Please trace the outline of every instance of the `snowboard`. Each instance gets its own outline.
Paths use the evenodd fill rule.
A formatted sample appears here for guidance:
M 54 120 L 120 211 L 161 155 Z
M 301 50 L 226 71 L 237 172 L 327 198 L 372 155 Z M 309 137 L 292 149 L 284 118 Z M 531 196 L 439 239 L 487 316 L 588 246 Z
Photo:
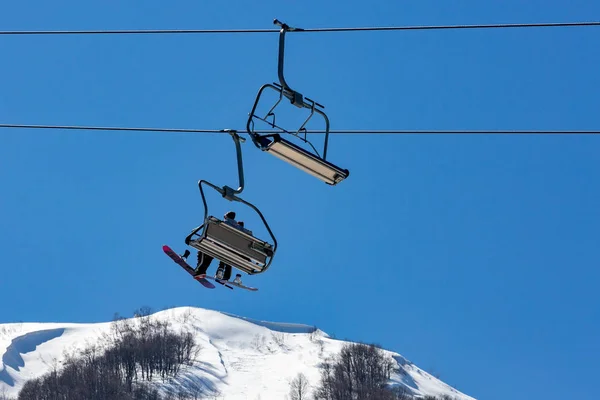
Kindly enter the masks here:
M 173 261 L 179 265 L 191 275 L 195 279 L 208 289 L 214 289 L 216 286 L 206 279 L 205 279 L 203 275 L 195 276 L 195 272 L 193 268 L 187 264 L 187 262 L 176 253 L 167 245 L 163 245 L 163 250 Z
M 227 281 L 218 279 L 215 277 L 204 274 L 196 276 L 199 278 L 206 279 L 210 279 L 222 284 L 232 289 L 234 289 L 229 286 L 230 285 L 243 289 L 251 291 L 258 291 L 258 288 L 257 288 L 246 286 L 242 284 L 238 284 L 232 281 Z

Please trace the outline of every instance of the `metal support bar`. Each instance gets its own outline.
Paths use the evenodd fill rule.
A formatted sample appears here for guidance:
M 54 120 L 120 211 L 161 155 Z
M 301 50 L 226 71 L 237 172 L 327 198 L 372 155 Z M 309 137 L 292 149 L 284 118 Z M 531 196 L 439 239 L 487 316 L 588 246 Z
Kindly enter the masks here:
M 326 114 L 322 111 L 315 108 L 315 105 L 324 108 L 321 104 L 307 98 L 305 98 L 313 104 L 306 104 L 303 97 L 301 94 L 290 88 L 285 79 L 284 74 L 284 61 L 285 33 L 288 31 L 302 31 L 302 28 L 293 28 L 275 18 L 274 24 L 281 27 L 279 39 L 278 68 L 278 75 L 283 94 L 296 106 L 300 108 L 307 108 L 311 110 L 310 115 L 298 131 L 298 133 L 303 129 L 315 112 L 316 112 L 324 117 L 326 124 L 324 146 L 322 159 L 326 160 L 329 135 L 329 120 Z M 254 113 L 254 108 L 252 113 Z
M 286 97 L 290 100 L 292 104 L 300 108 L 305 107 L 303 96 L 298 92 L 290 88 L 285 79 L 284 74 L 284 67 L 285 33 L 288 31 L 300 31 L 303 29 L 297 28 L 292 28 L 276 19 L 275 18 L 274 24 L 281 26 L 279 38 L 278 67 L 278 75 L 280 83 L 283 88 L 283 92 Z
M 244 176 L 242 154 L 240 142 L 245 142 L 245 139 L 239 136 L 236 130 L 228 129 L 224 129 L 223 132 L 227 132 L 231 135 L 234 141 L 236 147 L 236 151 L 238 171 L 238 175 L 239 185 L 238 189 L 234 189 L 228 186 L 224 186 L 221 193 L 224 197 L 230 200 L 237 194 L 239 194 L 243 191 L 244 187 Z
M 256 110 L 262 94 L 265 89 L 269 88 L 275 90 L 281 94 L 284 90 L 282 86 L 275 84 L 264 84 L 259 90 L 247 121 L 246 128 L 256 147 L 263 150 L 266 145 L 265 143 L 260 143 L 262 137 L 254 131 L 254 123 L 253 119 L 257 118 L 269 124 L 273 127 L 279 127 L 272 123 L 266 120 L 269 114 L 273 114 L 273 110 L 281 100 L 281 97 L 270 110 L 265 118 L 256 115 Z M 296 133 L 299 134 L 302 130 L 306 131 L 305 126 L 315 113 L 321 115 L 325 121 L 325 134 L 322 159 L 326 161 L 330 126 L 329 118 L 324 112 L 315 106 L 323 107 L 318 103 L 311 100 L 311 104 L 303 103 L 303 108 L 310 109 L 310 114 L 304 123 Z M 286 132 L 283 128 L 279 128 Z M 306 139 L 305 141 L 311 144 Z
M 279 38 L 278 65 L 278 76 L 280 84 L 276 83 L 263 85 L 259 90 L 247 121 L 246 128 L 255 146 L 262 150 L 267 150 L 272 141 L 267 138 L 274 135 L 260 135 L 254 128 L 254 118 L 258 119 L 268 124 L 273 128 L 277 128 L 281 129 L 281 133 L 289 133 L 310 145 L 321 160 L 326 161 L 327 155 L 330 125 L 329 119 L 323 110 L 324 106 L 311 99 L 304 97 L 290 87 L 285 79 L 284 74 L 285 36 L 286 32 L 291 31 L 302 31 L 303 29 L 290 27 L 286 24 L 276 19 L 275 18 L 274 24 L 281 26 Z M 275 116 L 275 109 L 281 101 L 283 96 L 289 99 L 293 105 L 299 108 L 304 108 L 309 110 L 309 114 L 295 134 L 276 125 Z M 325 136 L 322 157 L 312 144 L 307 138 L 308 130 L 305 128 L 315 113 L 321 115 L 325 121 Z M 268 88 L 275 90 L 279 93 L 279 97 L 275 103 L 271 107 L 266 116 L 263 117 L 256 115 L 257 107 L 263 91 Z M 304 138 L 300 137 L 301 133 L 304 133 Z M 272 116 L 272 122 L 268 120 Z

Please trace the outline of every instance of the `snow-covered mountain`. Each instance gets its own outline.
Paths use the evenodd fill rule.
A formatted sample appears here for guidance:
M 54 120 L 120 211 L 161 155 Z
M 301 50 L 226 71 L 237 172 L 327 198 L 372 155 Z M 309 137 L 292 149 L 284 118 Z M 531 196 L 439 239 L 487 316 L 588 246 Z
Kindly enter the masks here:
M 192 366 L 184 368 L 176 378 L 176 382 L 162 385 L 202 385 L 215 393 L 215 398 L 232 399 L 285 399 L 289 392 L 291 380 L 302 372 L 312 386 L 318 386 L 320 377 L 320 363 L 329 356 L 337 354 L 346 342 L 330 338 L 327 334 L 314 327 L 306 325 L 258 321 L 206 309 L 190 307 L 179 307 L 155 313 L 150 317 L 169 321 L 174 328 L 183 328 L 193 332 L 201 348 L 198 359 Z M 86 347 L 92 343 L 101 343 L 100 339 L 111 330 L 111 322 L 86 324 L 64 323 L 16 323 L 0 324 L 0 393 L 15 397 L 26 381 L 42 375 L 61 363 L 65 355 Z M 448 395 L 461 400 L 474 400 L 432 376 L 397 353 L 385 350 L 401 368 L 391 378 L 392 385 L 403 385 L 416 395 Z

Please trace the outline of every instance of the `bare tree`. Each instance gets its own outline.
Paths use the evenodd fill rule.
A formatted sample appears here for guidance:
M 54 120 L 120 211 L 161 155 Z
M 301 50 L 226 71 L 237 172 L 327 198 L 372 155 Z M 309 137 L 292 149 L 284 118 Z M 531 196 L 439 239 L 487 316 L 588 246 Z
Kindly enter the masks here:
M 0 393 L 0 400 L 11 400 L 11 398 L 7 393 L 6 388 L 3 387 L 1 392 Z
M 77 354 L 65 354 L 66 359 L 61 370 L 54 368 L 46 375 L 26 382 L 19 394 L 18 399 L 55 400 L 103 400 L 107 399 L 122 400 L 159 400 L 163 398 L 150 383 L 156 375 L 164 380 L 174 378 L 183 366 L 193 364 L 200 349 L 190 332 L 176 332 L 167 321 L 156 321 L 149 316 L 149 309 L 143 308 L 137 311 L 135 320 L 127 320 L 117 316 L 112 326 L 111 335 L 105 336 L 106 343 L 93 344 Z M 189 399 L 198 398 L 198 393 L 180 393 L 178 399 Z
M 276 344 L 281 347 L 285 346 L 285 333 L 281 332 L 277 332 L 273 331 L 271 334 L 272 337 Z
M 299 373 L 290 383 L 290 392 L 289 394 L 290 400 L 308 400 L 308 394 L 310 386 L 307 378 L 303 373 Z
M 349 399 L 362 400 L 389 399 L 393 398 L 392 393 L 387 385 L 393 369 L 393 362 L 377 346 L 357 343 L 345 345 L 337 357 L 324 363 L 321 373 L 321 385 L 316 389 L 315 397 L 320 400 L 344 400 Z
M 393 394 L 395 400 L 414 400 L 415 398 L 409 390 L 404 386 L 395 386 L 397 387 L 391 389 L 391 393 Z

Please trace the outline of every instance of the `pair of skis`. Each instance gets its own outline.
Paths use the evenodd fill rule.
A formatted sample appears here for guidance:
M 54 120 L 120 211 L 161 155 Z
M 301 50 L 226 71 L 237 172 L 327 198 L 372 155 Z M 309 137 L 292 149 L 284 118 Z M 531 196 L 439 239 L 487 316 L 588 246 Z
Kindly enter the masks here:
M 167 245 L 163 245 L 163 250 L 173 261 L 179 265 L 195 279 L 205 287 L 210 289 L 214 289 L 215 285 L 211 283 L 208 279 L 218 282 L 218 283 L 231 289 L 233 289 L 232 286 L 251 291 L 257 291 L 258 289 L 253 287 L 249 287 L 241 284 L 238 284 L 234 282 L 216 279 L 216 278 L 205 274 L 199 275 L 195 275 L 195 271 L 181 256 L 176 253 Z

